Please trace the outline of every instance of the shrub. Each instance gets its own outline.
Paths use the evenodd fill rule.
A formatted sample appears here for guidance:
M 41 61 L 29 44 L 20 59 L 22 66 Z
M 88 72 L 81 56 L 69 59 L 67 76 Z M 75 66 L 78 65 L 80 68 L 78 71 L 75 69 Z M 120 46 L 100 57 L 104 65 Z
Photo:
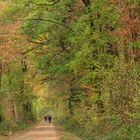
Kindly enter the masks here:
M 12 131 L 12 129 L 13 123 L 9 121 L 2 121 L 4 122 L 0 123 L 0 133 L 3 135 L 5 135 L 11 131 Z

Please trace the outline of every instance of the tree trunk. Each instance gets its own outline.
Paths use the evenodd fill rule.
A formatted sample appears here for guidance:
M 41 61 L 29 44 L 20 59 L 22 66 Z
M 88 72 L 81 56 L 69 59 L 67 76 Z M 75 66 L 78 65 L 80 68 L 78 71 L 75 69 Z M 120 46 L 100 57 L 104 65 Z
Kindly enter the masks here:
M 12 80 L 10 76 L 9 83 L 9 87 L 10 91 L 9 89 L 10 94 L 10 98 L 12 99 L 10 99 L 12 104 L 13 116 L 15 121 L 16 121 L 18 120 L 18 116 L 16 104 L 14 98 L 14 96 L 12 92 Z M 9 73 L 10 75 L 10 70 Z
M 0 89 L 1 91 L 2 81 L 2 60 L 0 60 Z
M 86 7 L 90 6 L 91 5 L 90 0 L 82 0 L 82 1 Z
M 104 113 L 105 112 L 104 107 L 103 100 L 102 102 L 101 95 L 102 97 L 101 92 L 99 92 L 98 95 L 98 99 L 96 103 L 97 105 L 99 115 L 100 114 Z
M 0 60 L 0 95 L 1 93 L 2 81 L 2 60 Z M 3 117 L 0 111 L 0 122 L 0 124 L 3 120 Z M 2 109 L 2 103 L 0 101 L 0 110 Z
M 20 93 L 23 94 L 24 92 L 25 83 L 24 82 L 24 77 L 27 71 L 26 57 L 26 55 L 24 54 L 22 55 L 21 64 L 21 69 L 23 77 L 20 84 Z
M 18 120 L 18 116 L 16 104 L 14 98 L 12 97 L 13 108 L 14 118 L 16 122 Z

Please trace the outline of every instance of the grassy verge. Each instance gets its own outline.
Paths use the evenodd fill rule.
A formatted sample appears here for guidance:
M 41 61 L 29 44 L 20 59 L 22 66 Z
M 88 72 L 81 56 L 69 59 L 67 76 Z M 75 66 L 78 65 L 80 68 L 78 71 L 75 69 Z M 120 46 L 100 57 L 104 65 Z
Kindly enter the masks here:
M 87 133 L 89 132 L 85 132 L 85 130 L 77 126 L 70 120 L 66 119 L 67 120 L 60 120 L 56 122 L 56 124 L 64 128 L 64 130 L 65 131 L 61 132 L 60 133 L 62 140 L 94 140 L 93 136 L 92 136 L 89 134 Z
M 65 129 L 65 131 L 61 133 L 62 139 L 63 140 L 140 140 L 140 125 L 136 124 L 132 125 L 134 124 L 126 124 L 119 126 L 121 127 L 113 131 L 109 131 L 106 135 L 97 135 L 94 131 L 92 135 L 91 132 L 88 132 L 88 130 L 84 130 L 83 128 L 78 127 L 78 125 L 74 125 L 76 124 L 72 121 L 68 119 L 66 120 L 60 120 L 56 123 L 61 126 Z
M 61 132 L 60 135 L 62 140 L 83 140 L 77 136 L 76 136 L 73 134 L 67 131 L 63 131 L 65 132 Z

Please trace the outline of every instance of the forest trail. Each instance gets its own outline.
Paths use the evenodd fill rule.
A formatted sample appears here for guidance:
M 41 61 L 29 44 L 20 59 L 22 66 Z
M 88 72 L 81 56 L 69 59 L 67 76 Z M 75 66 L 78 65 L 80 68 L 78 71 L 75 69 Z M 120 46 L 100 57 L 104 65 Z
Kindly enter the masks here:
M 18 134 L 14 136 L 7 140 L 61 140 L 60 137 L 59 135 L 58 137 L 58 131 L 62 130 L 59 128 L 58 128 L 52 124 L 51 124 L 42 123 L 38 125 L 31 130 L 30 130 L 27 132 L 23 134 Z

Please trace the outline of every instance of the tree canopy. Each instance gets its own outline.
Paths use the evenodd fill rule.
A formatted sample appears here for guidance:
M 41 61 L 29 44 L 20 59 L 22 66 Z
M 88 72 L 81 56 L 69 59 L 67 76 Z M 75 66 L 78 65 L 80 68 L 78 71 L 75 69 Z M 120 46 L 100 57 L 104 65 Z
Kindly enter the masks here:
M 127 0 L 123 1 L 115 0 L 10 0 L 1 0 L 0 3 L 0 67 L 0 123 L 18 124 L 19 121 L 26 122 L 39 120 L 44 114 L 49 113 L 53 114 L 56 118 L 56 122 L 69 128 L 77 128 L 75 134 L 81 135 L 81 139 L 88 140 L 97 140 L 101 139 L 106 140 L 138 140 L 140 132 L 140 125 L 139 121 L 140 117 L 140 44 L 140 0 Z

